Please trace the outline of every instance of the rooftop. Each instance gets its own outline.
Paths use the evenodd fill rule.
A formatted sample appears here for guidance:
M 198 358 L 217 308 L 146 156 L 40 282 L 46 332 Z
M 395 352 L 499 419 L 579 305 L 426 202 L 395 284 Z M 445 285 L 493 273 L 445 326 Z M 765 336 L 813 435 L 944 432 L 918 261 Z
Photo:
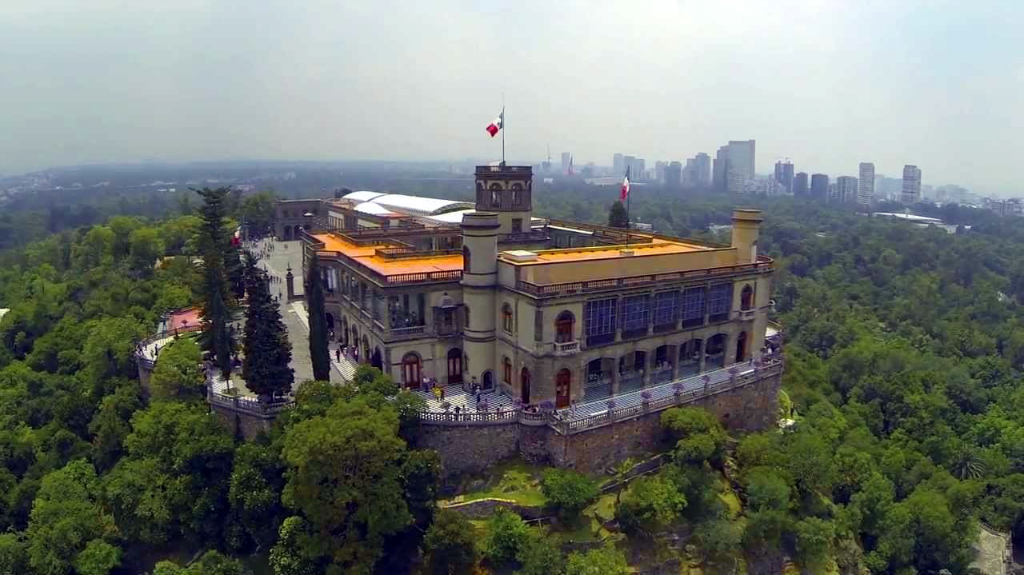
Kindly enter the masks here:
M 633 245 L 616 245 L 576 248 L 545 250 L 537 251 L 535 259 L 525 260 L 521 258 L 504 258 L 504 252 L 498 256 L 506 261 L 520 265 L 534 265 L 548 263 L 556 263 L 600 260 L 655 255 L 679 254 L 710 250 L 715 248 L 684 242 L 655 238 L 648 243 L 640 243 Z M 651 237 L 644 234 L 643 239 L 647 239 Z M 636 240 L 640 239 L 639 233 Z
M 422 257 L 412 257 L 397 259 L 385 257 L 379 253 L 383 246 L 368 245 L 364 246 L 357 245 L 346 240 L 336 233 L 316 233 L 311 235 L 318 241 L 324 244 L 323 251 L 339 253 L 383 276 L 397 276 L 407 274 L 422 274 L 436 272 L 461 272 L 463 265 L 463 259 L 461 254 L 448 254 L 426 255 Z

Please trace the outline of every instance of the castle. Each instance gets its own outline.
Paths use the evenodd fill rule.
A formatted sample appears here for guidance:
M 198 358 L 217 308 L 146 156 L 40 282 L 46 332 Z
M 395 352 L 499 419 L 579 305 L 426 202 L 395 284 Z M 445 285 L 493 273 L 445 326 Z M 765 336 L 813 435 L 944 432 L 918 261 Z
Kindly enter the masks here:
M 532 168 L 501 164 L 475 168 L 475 203 L 363 191 L 325 200 L 285 200 L 277 203 L 276 234 L 283 239 L 302 239 L 305 263 L 316 256 L 322 273 L 328 325 L 335 343 L 354 349 L 358 359 L 379 368 L 403 386 L 418 390 L 434 380 L 450 390 L 485 391 L 506 409 L 475 409 L 470 403 L 450 414 L 448 405 L 424 414 L 424 423 L 450 428 L 431 432 L 445 438 L 424 442 L 451 451 L 450 427 L 518 425 L 508 449 L 566 465 L 598 467 L 622 450 L 610 449 L 589 464 L 572 459 L 568 442 L 554 447 L 545 433 L 526 428 L 548 428 L 564 436 L 644 416 L 685 400 L 725 406 L 718 414 L 730 427 L 757 429 L 773 425 L 781 359 L 767 339 L 773 259 L 758 253 L 759 211 L 734 210 L 731 245 L 717 245 L 651 233 L 534 217 L 532 210 Z M 465 445 L 471 435 L 481 440 L 479 449 L 466 455 L 469 459 L 503 451 L 479 429 L 456 442 Z M 636 436 L 657 434 L 657 429 L 633 432 L 633 451 L 644 448 Z

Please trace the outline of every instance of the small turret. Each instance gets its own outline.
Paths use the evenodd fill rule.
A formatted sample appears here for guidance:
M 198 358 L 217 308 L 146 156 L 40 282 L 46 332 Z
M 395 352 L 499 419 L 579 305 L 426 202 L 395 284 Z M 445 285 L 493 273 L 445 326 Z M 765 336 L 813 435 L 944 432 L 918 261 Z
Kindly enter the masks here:
M 763 219 L 760 210 L 750 209 L 735 209 L 731 220 L 733 221 L 731 246 L 737 249 L 737 264 L 752 263 L 757 260 L 758 250 L 759 227 Z

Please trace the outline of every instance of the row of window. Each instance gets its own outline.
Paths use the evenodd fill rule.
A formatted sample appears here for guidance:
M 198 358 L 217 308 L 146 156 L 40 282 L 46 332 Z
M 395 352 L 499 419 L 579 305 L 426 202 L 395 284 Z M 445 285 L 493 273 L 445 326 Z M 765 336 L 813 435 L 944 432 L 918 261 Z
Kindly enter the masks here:
M 589 343 L 601 343 L 605 340 L 613 341 L 617 329 L 621 328 L 625 337 L 646 332 L 651 323 L 656 327 L 672 327 L 681 319 L 684 327 L 704 325 L 706 315 L 711 322 L 726 321 L 730 312 L 733 290 L 733 283 L 724 283 L 706 287 L 687 288 L 681 292 L 675 291 L 658 292 L 652 296 L 648 294 L 588 301 L 585 308 L 585 334 Z M 748 285 L 743 288 L 741 308 L 745 310 L 751 308 L 753 289 Z

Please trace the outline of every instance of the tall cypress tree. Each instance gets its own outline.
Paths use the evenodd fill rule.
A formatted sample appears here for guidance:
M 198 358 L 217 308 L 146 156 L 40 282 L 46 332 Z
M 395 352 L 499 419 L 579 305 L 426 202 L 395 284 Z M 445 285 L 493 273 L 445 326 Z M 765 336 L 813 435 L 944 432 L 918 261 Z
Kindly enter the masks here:
M 200 252 L 202 256 L 201 314 L 202 330 L 200 342 L 204 350 L 213 354 L 215 363 L 226 380 L 230 376 L 232 355 L 234 344 L 229 328 L 232 300 L 226 276 L 224 262 L 224 253 L 230 248 L 229 235 L 224 226 L 225 212 L 224 202 L 229 188 L 203 189 L 195 191 L 202 197 L 204 202 L 200 210 L 202 222 L 199 233 Z
M 622 228 L 626 228 L 629 226 L 626 211 L 621 201 L 617 201 L 610 207 L 608 225 L 611 227 Z
M 314 250 L 309 259 L 307 275 L 304 287 L 306 303 L 309 319 L 309 339 L 311 363 L 315 379 L 321 381 L 330 381 L 330 362 L 322 280 L 317 257 Z
M 256 266 L 256 258 L 246 253 L 243 276 L 248 297 L 248 307 L 244 331 L 242 372 L 248 388 L 257 394 L 261 402 L 269 402 L 275 394 L 283 394 L 291 390 L 295 374 L 290 366 L 291 357 L 291 347 L 278 305 L 272 300 L 266 274 Z

